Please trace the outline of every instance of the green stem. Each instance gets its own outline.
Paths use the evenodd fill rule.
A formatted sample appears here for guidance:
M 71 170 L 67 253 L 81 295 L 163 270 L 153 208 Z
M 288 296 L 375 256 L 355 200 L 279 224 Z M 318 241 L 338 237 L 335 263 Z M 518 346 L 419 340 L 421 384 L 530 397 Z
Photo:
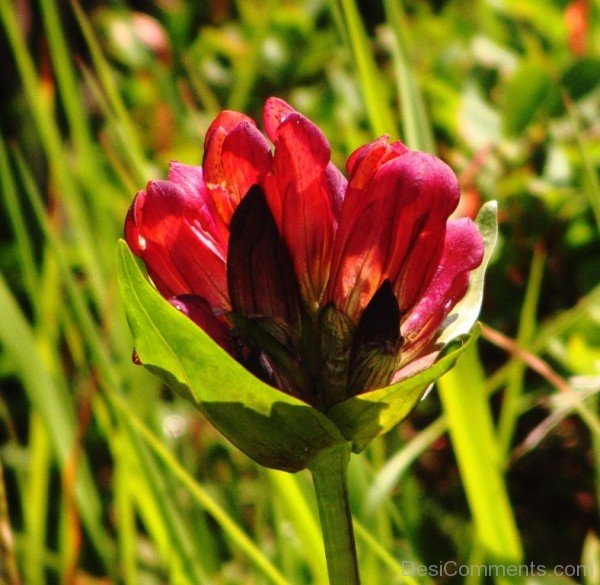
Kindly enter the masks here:
M 310 466 L 317 499 L 326 555 L 330 585 L 360 585 L 355 542 L 348 496 L 347 477 L 347 470 L 351 452 L 351 447 L 349 443 L 335 446 L 321 453 Z

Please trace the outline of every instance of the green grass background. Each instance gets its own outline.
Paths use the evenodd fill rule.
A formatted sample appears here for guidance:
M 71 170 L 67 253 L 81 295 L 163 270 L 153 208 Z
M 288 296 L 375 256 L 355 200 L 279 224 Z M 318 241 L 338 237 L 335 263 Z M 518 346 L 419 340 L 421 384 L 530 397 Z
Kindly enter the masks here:
M 331 141 L 334 161 L 341 167 L 352 149 L 384 133 L 417 149 L 435 152 L 455 168 L 463 188 L 462 212 L 472 215 L 484 200 L 499 200 L 501 241 L 490 269 L 482 318 L 486 325 L 482 339 L 405 423 L 352 460 L 349 481 L 364 585 L 489 582 L 478 576 L 411 576 L 402 564 L 485 563 L 585 566 L 571 582 L 600 584 L 600 543 L 597 536 L 600 481 L 600 185 L 600 3 L 596 0 L 362 1 L 347 0 L 125 1 L 0 0 L 0 463 L 0 583 L 247 584 L 327 584 L 327 576 L 312 486 L 306 473 L 291 475 L 259 468 L 229 444 L 192 409 L 131 361 L 132 342 L 115 285 L 115 247 L 129 203 L 148 179 L 164 177 L 169 159 L 199 165 L 204 131 L 221 108 L 238 109 L 258 118 L 265 97 L 279 95 L 318 123 Z M 566 578 L 549 576 L 529 583 L 565 583 Z

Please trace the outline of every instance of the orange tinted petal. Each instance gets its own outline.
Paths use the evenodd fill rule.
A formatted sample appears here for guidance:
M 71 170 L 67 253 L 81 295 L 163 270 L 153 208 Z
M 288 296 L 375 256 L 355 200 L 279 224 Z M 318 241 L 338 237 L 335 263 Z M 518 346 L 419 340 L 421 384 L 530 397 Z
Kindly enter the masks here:
M 228 111 L 227 115 L 220 125 L 212 124 L 206 138 L 203 165 L 206 183 L 217 208 L 225 223 L 229 224 L 233 212 L 252 184 L 260 183 L 271 167 L 271 154 L 269 145 L 264 137 L 248 117 Z

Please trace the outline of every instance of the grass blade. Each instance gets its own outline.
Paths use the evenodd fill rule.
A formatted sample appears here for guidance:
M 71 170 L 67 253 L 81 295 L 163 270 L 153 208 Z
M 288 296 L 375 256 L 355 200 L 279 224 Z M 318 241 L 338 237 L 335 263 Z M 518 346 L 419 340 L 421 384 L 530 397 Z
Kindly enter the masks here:
M 250 559 L 274 585 L 290 585 L 287 581 L 264 554 L 215 501 L 193 478 L 174 457 L 155 435 L 143 423 L 122 400 L 112 393 L 109 393 L 112 406 L 122 414 L 122 420 L 131 425 L 134 430 L 141 435 L 151 450 L 166 467 L 187 489 L 196 502 L 211 515 L 233 542 L 243 550 Z
M 314 512 L 309 506 L 305 497 L 298 485 L 297 475 L 293 475 L 273 470 L 267 470 L 267 474 L 276 496 L 279 496 L 292 523 L 301 540 L 304 551 L 304 557 L 311 569 L 313 582 L 317 584 L 328 585 L 327 568 L 325 562 L 325 553 L 320 528 Z
M 76 418 L 69 394 L 63 389 L 55 384 L 39 353 L 34 335 L 21 310 L 2 277 L 0 277 L 0 305 L 3 309 L 0 313 L 0 342 L 15 365 L 32 406 L 42 416 L 58 458 L 62 465 L 66 464 L 71 455 L 76 434 Z M 100 499 L 92 480 L 88 465 L 85 461 L 80 461 L 76 487 L 76 492 L 82 516 L 91 537 L 99 553 L 109 567 L 111 566 L 112 550 L 108 537 L 103 529 Z
M 492 417 L 484 390 L 484 376 L 474 343 L 465 353 L 454 368 L 438 381 L 439 393 L 448 422 L 450 435 L 468 500 L 476 527 L 477 539 L 483 547 L 487 559 L 496 563 L 519 564 L 523 554 L 519 537 L 501 471 L 500 455 L 494 432 Z
M 435 144 L 432 130 L 418 85 L 417 81 L 410 65 L 410 61 L 406 31 L 408 27 L 406 23 L 401 0 L 384 0 L 386 16 L 392 32 L 391 47 L 396 77 L 396 83 L 400 106 L 400 111 L 404 135 L 402 140 L 412 149 L 433 153 L 435 152 Z
M 388 103 L 386 86 L 374 60 L 368 37 L 363 26 L 355 0 L 338 0 L 340 11 L 343 16 L 344 25 L 356 66 L 359 83 L 361 88 L 369 122 L 373 135 L 378 136 L 385 134 L 390 134 L 393 138 L 397 136 L 397 126 Z
M 100 45 L 89 20 L 77 0 L 71 0 L 71 5 L 83 35 L 89 48 L 93 64 L 103 90 L 118 121 L 123 138 L 124 143 L 129 151 L 138 174 L 143 180 L 151 174 L 142 148 L 135 130 L 128 115 L 124 102 L 118 91 L 118 86 L 115 82 L 110 66 L 103 54 Z
M 519 328 L 516 341 L 519 346 L 527 349 L 535 333 L 537 309 L 541 290 L 546 256 L 542 248 L 536 248 L 533 256 L 529 278 L 520 317 Z M 523 390 L 523 380 L 526 368 L 523 363 L 517 362 L 512 367 L 505 393 L 498 429 L 501 452 L 506 456 L 511 445 L 518 415 L 519 407 L 518 403 Z

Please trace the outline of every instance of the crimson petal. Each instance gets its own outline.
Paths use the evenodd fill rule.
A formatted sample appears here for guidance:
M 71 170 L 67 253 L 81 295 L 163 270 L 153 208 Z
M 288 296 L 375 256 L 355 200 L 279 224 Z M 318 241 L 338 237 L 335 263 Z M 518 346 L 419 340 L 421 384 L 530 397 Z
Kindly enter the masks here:
M 273 176 L 267 177 L 266 188 L 267 198 L 281 233 L 290 253 L 299 282 L 302 296 L 312 310 L 317 309 L 329 275 L 330 258 L 334 232 L 334 218 L 329 190 L 333 184 L 337 190 L 344 183 L 329 170 L 330 149 L 326 138 L 315 125 L 302 115 L 292 112 L 285 116 L 277 129 L 273 169 Z
M 413 152 L 390 163 L 389 175 L 396 177 L 398 186 L 405 194 L 405 198 L 399 201 L 396 218 L 398 228 L 395 234 L 389 258 L 388 270 L 403 313 L 407 312 L 421 297 L 434 275 L 442 255 L 447 220 L 458 204 L 460 193 L 458 182 L 455 174 L 444 162 L 430 154 Z
M 390 245 L 394 225 L 393 216 L 396 196 L 396 192 L 388 192 L 381 188 L 373 188 L 374 181 L 382 164 L 407 152 L 406 146 L 399 144 L 390 146 L 387 135 L 357 150 L 350 156 L 347 166 L 350 176 L 333 249 L 328 297 L 355 322 L 387 276 L 385 272 L 386 253 Z
M 277 132 L 279 127 L 290 114 L 298 114 L 294 108 L 283 100 L 275 97 L 271 97 L 266 101 L 263 112 L 263 121 L 267 135 L 271 141 L 275 143 L 277 139 Z M 334 164 L 330 162 L 325 170 L 327 185 L 327 189 L 336 226 L 339 218 L 344 197 L 346 191 L 347 181 L 344 176 Z
M 435 274 L 421 298 L 412 309 L 402 323 L 401 330 L 406 342 L 402 359 L 403 363 L 415 358 L 434 338 L 440 326 L 452 309 L 465 294 L 469 284 L 469 273 L 481 264 L 484 252 L 482 237 L 474 223 L 469 219 L 464 218 L 448 222 L 445 237 L 443 253 Z
M 353 172 L 351 176 L 334 248 L 332 265 L 334 274 L 330 286 L 330 294 L 333 301 L 356 321 L 368 303 L 385 279 L 389 279 L 392 283 L 403 313 L 411 307 L 432 278 L 441 255 L 447 218 L 458 202 L 458 188 L 455 176 L 447 165 L 430 155 L 405 149 L 397 145 L 388 145 L 381 139 L 354 159 L 349 166 Z
M 204 228 L 214 235 L 219 240 L 221 249 L 225 251 L 229 232 L 226 224 L 219 215 L 215 204 L 207 189 L 204 179 L 204 175 L 202 167 L 189 165 L 181 163 L 172 160 L 169 164 L 168 180 L 181 187 L 185 192 L 198 198 L 201 203 L 198 207 L 198 211 Z
M 206 132 L 204 145 L 206 150 L 214 138 L 216 133 L 220 130 L 224 131 L 225 135 L 234 128 L 242 121 L 246 121 L 252 124 L 254 123 L 251 118 L 244 114 L 236 111 L 224 110 L 212 122 Z
M 266 133 L 270 140 L 274 143 L 277 139 L 277 131 L 280 125 L 284 120 L 286 116 L 292 113 L 296 113 L 293 107 L 280 98 L 272 97 L 265 102 L 265 105 L 263 111 L 263 121 Z
M 334 230 L 338 229 L 337 228 L 342 209 L 348 182 L 342 172 L 330 161 L 325 170 L 325 176 L 326 186 L 334 221 Z
M 196 294 L 206 299 L 213 308 L 230 309 L 226 291 L 226 242 L 222 238 L 222 231 L 214 229 L 215 225 L 207 208 L 207 194 L 203 191 L 191 191 L 172 181 L 155 181 L 149 183 L 146 190 L 138 194 L 128 214 L 125 227 L 125 237 L 132 250 L 145 261 L 150 276 L 161 293 L 167 298 L 183 294 Z

